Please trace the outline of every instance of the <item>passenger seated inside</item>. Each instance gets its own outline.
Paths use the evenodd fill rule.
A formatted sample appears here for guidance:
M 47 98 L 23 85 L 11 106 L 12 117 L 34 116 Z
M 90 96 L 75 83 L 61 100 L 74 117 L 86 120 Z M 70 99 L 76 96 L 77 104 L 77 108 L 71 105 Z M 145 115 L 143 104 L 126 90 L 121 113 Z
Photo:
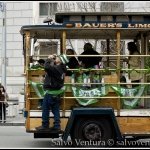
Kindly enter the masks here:
M 45 60 L 43 59 L 38 59 L 40 60 L 36 60 L 35 63 L 34 61 L 31 67 L 33 69 L 39 69 L 42 68 L 40 69 L 44 68 L 44 66 Z
M 74 69 L 79 68 L 79 63 L 76 57 L 74 56 L 67 56 L 67 57 L 69 60 L 70 61 L 66 64 L 69 68 L 70 69 Z M 66 54 L 69 55 L 75 55 L 75 51 L 72 49 L 67 49 Z M 66 74 L 66 76 L 71 76 L 72 75 L 72 71 L 67 71 Z
M 78 57 L 78 59 L 80 62 L 82 67 L 85 68 L 93 68 L 98 69 L 100 68 L 99 63 L 101 62 L 102 58 L 101 56 L 95 56 L 97 57 L 90 56 L 92 57 L 85 56 L 83 57 Z M 94 50 L 92 44 L 90 43 L 85 43 L 84 48 L 84 52 L 79 55 L 101 55 L 96 51 Z M 90 72 L 88 70 L 85 74 L 87 75 L 85 76 L 91 76 L 89 77 L 93 80 L 91 80 L 93 83 L 100 83 L 101 81 L 99 74 L 99 71 L 94 71 Z M 96 85 L 97 84 L 90 86 L 94 88 L 96 87 L 100 87 L 99 86 L 98 84 Z M 89 85 L 88 86 L 89 88 Z
M 81 63 L 81 65 L 85 68 L 92 68 L 96 65 L 99 65 L 99 61 L 100 63 L 102 59 L 103 58 L 99 56 L 95 57 L 88 57 L 84 56 L 86 57 L 79 57 L 78 59 Z M 84 46 L 84 52 L 79 55 L 101 55 L 96 51 L 94 50 L 91 43 L 86 43 Z
M 44 59 L 39 59 L 38 62 L 39 66 L 44 67 L 45 61 Z
M 124 59 L 125 63 L 126 61 L 129 66 L 130 67 L 128 68 L 133 70 L 129 73 L 129 77 L 132 83 L 140 83 L 138 84 L 132 84 L 132 86 L 133 88 L 139 86 L 140 86 L 141 78 L 142 80 L 143 76 L 142 73 L 135 70 L 133 69 L 137 69 L 141 68 L 141 58 L 138 56 L 133 56 L 136 55 L 141 55 L 139 51 L 136 43 L 134 42 L 129 42 L 127 45 L 127 47 L 129 51 L 129 55 L 132 55 L 128 58 Z

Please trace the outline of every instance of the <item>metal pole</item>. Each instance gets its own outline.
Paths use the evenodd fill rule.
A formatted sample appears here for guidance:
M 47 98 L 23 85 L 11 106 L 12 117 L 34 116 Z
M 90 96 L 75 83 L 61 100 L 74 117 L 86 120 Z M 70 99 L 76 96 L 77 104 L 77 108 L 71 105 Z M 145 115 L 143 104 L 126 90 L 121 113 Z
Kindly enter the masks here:
M 4 2 L 1 2 L 0 5 L 2 7 L 0 7 L 2 14 L 3 23 L 2 30 L 2 84 L 6 89 L 6 6 Z

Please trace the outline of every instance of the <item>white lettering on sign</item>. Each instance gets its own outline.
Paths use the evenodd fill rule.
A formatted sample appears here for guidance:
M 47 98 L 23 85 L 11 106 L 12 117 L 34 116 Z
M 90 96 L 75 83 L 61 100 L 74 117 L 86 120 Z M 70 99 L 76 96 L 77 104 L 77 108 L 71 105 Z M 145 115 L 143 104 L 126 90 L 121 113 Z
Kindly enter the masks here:
M 128 24 L 128 28 L 150 28 L 150 24 L 137 24 L 131 25 L 133 24 Z
M 86 24 L 79 23 L 75 23 L 75 27 L 78 28 L 121 28 L 122 27 L 122 23 L 107 23 L 109 24 L 105 23 L 84 23 Z
M 75 23 L 75 28 L 123 28 L 123 27 L 122 23 L 83 23 L 85 24 L 79 23 Z M 127 24 L 127 28 L 150 28 L 150 24 Z

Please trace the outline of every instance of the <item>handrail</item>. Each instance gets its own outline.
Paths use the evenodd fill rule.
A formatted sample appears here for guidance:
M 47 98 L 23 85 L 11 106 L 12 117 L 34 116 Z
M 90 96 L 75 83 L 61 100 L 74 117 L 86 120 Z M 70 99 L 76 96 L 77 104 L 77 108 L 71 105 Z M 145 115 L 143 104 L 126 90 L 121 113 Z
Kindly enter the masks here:
M 66 82 L 63 84 L 67 85 L 67 84 L 71 85 L 71 84 L 75 85 L 79 85 L 82 84 L 80 85 L 87 84 L 85 85 L 90 84 L 98 84 L 96 85 L 102 84 L 106 84 L 111 85 L 109 84 L 113 85 L 117 85 L 115 84 L 121 85 L 119 84 L 124 85 L 128 84 L 126 85 L 130 84 L 133 85 L 137 85 L 141 84 L 144 85 L 142 84 L 146 85 L 150 85 L 150 83 L 143 82 L 135 83 L 124 83 L 120 82 L 114 83 L 110 82 L 112 83 L 106 83 L 108 82 L 104 83 L 99 82 L 101 83 L 91 83 L 93 82 L 89 83 L 83 83 L 85 82 L 77 83 L 68 83 Z M 31 83 L 27 83 L 24 85 L 31 85 Z M 37 84 L 43 85 L 43 83 L 39 83 Z
M 88 98 L 91 99 L 100 99 L 98 98 L 103 99 L 104 99 L 108 98 L 106 99 L 111 98 L 109 99 L 114 98 L 123 98 L 121 99 L 126 98 L 124 99 L 128 98 L 126 99 L 137 98 L 150 98 L 150 96 L 138 96 L 140 97 L 134 96 L 130 97 L 116 96 L 110 96 L 112 97 L 108 96 L 110 97 L 105 96 L 101 97 L 102 96 L 96 97 L 73 97 L 75 96 L 70 97 L 72 96 L 68 97 L 64 96 L 66 97 L 62 97 L 60 98 L 71 99 L 77 98 L 81 99 L 85 99 L 83 98 L 88 99 Z M 38 98 L 35 97 L 33 98 L 29 98 L 27 99 L 31 100 L 42 99 L 40 98 L 36 97 Z
M 81 57 L 98 57 L 105 56 L 103 57 L 109 56 L 114 57 L 118 56 L 125 57 L 134 56 L 132 57 L 136 56 L 137 58 L 137 56 L 141 57 L 145 57 L 148 56 L 149 58 L 149 55 L 113 55 L 115 54 L 111 55 L 106 55 L 100 54 L 98 55 L 67 55 L 65 56 L 74 57 L 72 56 Z M 48 57 L 48 55 L 38 55 L 36 56 L 32 55 L 34 56 L 27 55 L 27 57 L 37 57 L 41 56 L 46 57 L 44 56 Z
M 124 69 L 113 69 L 109 68 L 101 69 L 103 68 L 99 69 L 89 69 L 91 68 L 87 69 L 83 68 L 80 68 L 76 69 L 68 69 L 66 70 L 74 71 L 78 70 L 87 71 L 85 70 L 90 71 L 88 70 L 93 71 L 101 71 L 106 70 L 110 71 L 108 70 L 113 71 L 120 70 L 124 71 L 127 70 L 132 71 L 133 69 L 127 69 L 128 68 Z M 35 69 L 34 69 L 30 68 L 32 69 L 27 69 L 27 71 L 40 71 Z M 135 69 L 134 68 L 135 71 L 138 70 L 136 71 L 140 70 L 145 71 L 149 69 Z M 44 71 L 44 69 L 39 69 L 42 70 Z

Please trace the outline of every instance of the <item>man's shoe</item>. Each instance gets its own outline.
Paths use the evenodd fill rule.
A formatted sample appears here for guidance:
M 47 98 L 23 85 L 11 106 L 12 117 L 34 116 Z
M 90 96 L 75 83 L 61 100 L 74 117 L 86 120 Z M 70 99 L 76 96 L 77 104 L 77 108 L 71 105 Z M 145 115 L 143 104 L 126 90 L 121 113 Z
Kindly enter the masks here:
M 61 128 L 59 128 L 51 127 L 50 130 L 56 132 L 61 132 Z
M 41 126 L 37 127 L 34 129 L 42 131 L 43 130 L 49 130 L 49 127 L 46 127 Z

